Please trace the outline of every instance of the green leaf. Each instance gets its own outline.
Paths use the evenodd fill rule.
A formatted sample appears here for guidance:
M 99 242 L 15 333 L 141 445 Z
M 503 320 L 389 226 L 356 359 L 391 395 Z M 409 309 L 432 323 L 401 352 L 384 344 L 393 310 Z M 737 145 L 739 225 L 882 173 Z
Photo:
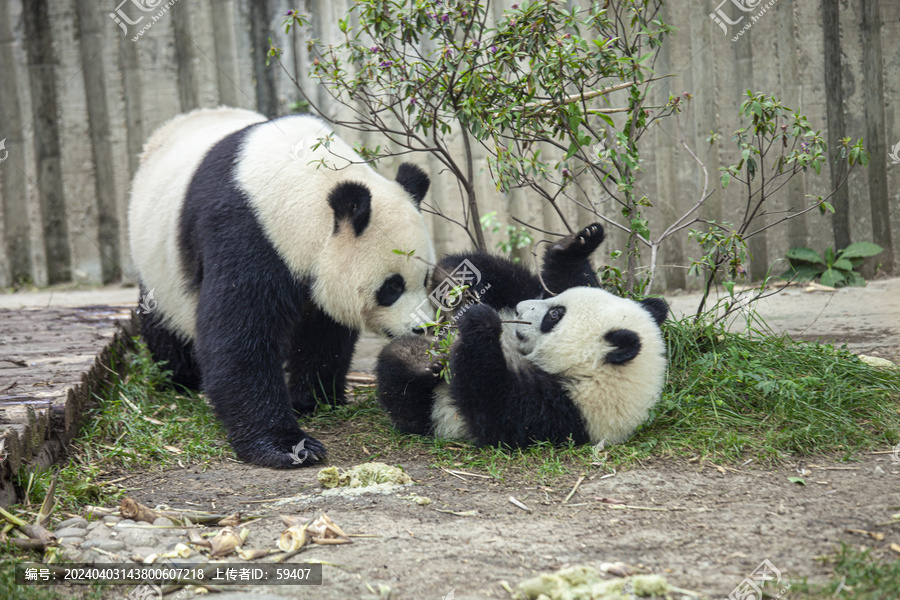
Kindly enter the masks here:
M 728 291 L 729 295 L 733 297 L 734 295 L 734 288 L 735 282 L 733 281 L 724 281 L 723 283 L 723 287 Z
M 788 480 L 789 482 L 805 486 L 806 484 L 804 479 L 799 477 L 789 477 Z
M 864 258 L 873 256 L 883 251 L 882 247 L 876 244 L 869 242 L 858 242 L 852 244 L 840 252 L 841 258 Z
M 721 184 L 723 188 L 727 189 L 728 185 L 729 185 L 731 176 L 728 172 L 723 172 L 721 178 Z
M 853 265 L 850 260 L 842 257 L 834 261 L 832 266 L 833 268 L 845 271 L 853 271 Z
M 819 282 L 823 285 L 833 287 L 838 287 L 845 282 L 845 277 L 839 271 L 829 268 L 822 275 Z
M 782 278 L 787 279 L 792 279 L 803 282 L 815 279 L 821 275 L 825 270 L 824 266 L 815 266 L 807 264 L 793 265 L 786 273 L 782 275 Z
M 825 264 L 825 262 L 817 252 L 809 248 L 803 247 L 789 249 L 786 254 L 787 258 L 791 259 L 791 261 L 798 261 L 815 264 Z
M 833 265 L 835 258 L 834 250 L 830 247 L 826 249 L 824 256 L 825 262 L 829 267 Z
M 847 281 L 846 285 L 857 287 L 862 287 L 866 286 L 866 280 L 858 273 L 854 272 L 850 272 L 847 277 Z

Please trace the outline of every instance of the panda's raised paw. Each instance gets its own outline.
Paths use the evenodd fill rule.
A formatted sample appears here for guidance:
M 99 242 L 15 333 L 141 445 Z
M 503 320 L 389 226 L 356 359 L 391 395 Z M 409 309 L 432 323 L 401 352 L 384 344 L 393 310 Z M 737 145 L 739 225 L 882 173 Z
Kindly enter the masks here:
M 574 234 L 566 237 L 560 240 L 550 248 L 550 252 L 562 256 L 575 259 L 587 258 L 601 244 L 605 237 L 604 229 L 600 223 L 593 223 Z
M 477 304 L 468 308 L 459 318 L 458 323 L 460 334 L 464 336 L 469 336 L 481 334 L 488 334 L 494 336 L 499 336 L 502 329 L 502 323 L 499 314 L 491 307 L 485 304 Z

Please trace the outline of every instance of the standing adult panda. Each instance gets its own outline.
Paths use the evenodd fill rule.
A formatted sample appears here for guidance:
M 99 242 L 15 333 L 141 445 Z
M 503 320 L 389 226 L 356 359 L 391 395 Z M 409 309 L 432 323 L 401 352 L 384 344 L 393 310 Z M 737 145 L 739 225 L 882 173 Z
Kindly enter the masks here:
M 151 290 L 158 304 L 152 312 L 141 312 L 142 334 L 155 359 L 167 362 L 175 383 L 204 390 L 227 431 L 231 445 L 243 461 L 281 469 L 311 464 L 326 453 L 322 444 L 299 429 L 295 413 L 312 412 L 318 400 L 343 404 L 346 375 L 360 329 L 392 337 L 413 333 L 418 325 L 415 309 L 427 299 L 425 284 L 435 254 L 419 206 L 430 185 L 426 173 L 411 164 L 401 165 L 393 182 L 375 172 L 318 118 L 300 115 L 271 119 L 247 110 L 221 108 L 197 110 L 167 122 L 147 142 L 132 187 L 129 214 L 130 249 L 140 278 L 142 298 Z M 296 461 L 298 443 L 306 453 L 303 461 Z M 314 149 L 320 138 L 330 139 Z

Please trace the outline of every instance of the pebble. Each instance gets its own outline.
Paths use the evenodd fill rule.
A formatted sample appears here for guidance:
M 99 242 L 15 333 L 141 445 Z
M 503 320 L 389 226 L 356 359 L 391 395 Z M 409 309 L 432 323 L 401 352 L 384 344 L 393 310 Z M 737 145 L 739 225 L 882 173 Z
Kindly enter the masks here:
M 76 527 L 57 528 L 54 533 L 57 538 L 74 537 L 80 537 L 84 536 L 86 532 L 85 529 Z
M 91 539 L 84 541 L 81 545 L 82 549 L 98 548 L 110 552 L 122 551 L 127 546 L 123 541 L 111 539 L 102 539 L 98 540 Z
M 68 528 L 81 528 L 83 529 L 88 527 L 88 521 L 81 517 L 75 517 L 63 521 L 57 526 L 58 530 Z
M 129 519 L 121 519 L 115 524 L 117 528 L 121 526 L 132 526 L 136 525 L 136 521 Z
M 60 544 L 71 545 L 79 545 L 85 541 L 83 537 L 77 536 L 66 536 L 64 537 L 58 537 L 58 541 Z
M 121 517 L 115 516 L 109 515 L 111 516 L 106 516 L 103 518 L 103 522 L 106 523 L 110 523 L 115 524 L 123 520 L 122 519 Z
M 162 526 L 171 527 L 176 524 L 170 519 L 166 517 L 159 517 L 151 523 L 155 526 Z

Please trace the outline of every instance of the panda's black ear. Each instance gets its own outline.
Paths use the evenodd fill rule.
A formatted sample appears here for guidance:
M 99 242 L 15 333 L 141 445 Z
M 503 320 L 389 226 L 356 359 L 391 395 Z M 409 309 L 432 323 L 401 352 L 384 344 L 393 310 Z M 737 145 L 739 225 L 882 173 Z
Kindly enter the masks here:
M 399 168 L 395 179 L 412 198 L 417 207 L 418 207 L 428 191 L 430 184 L 429 176 L 419 167 L 411 163 L 402 163 Z
M 350 223 L 356 236 L 361 235 L 368 225 L 371 214 L 371 194 L 368 188 L 362 184 L 351 182 L 344 182 L 333 188 L 328 197 L 329 204 L 334 212 L 334 235 L 339 232 L 341 221 L 346 220 Z
M 659 326 L 666 320 L 668 313 L 668 306 L 662 298 L 650 297 L 641 301 L 640 303 L 644 309 L 648 311 Z
M 615 349 L 608 353 L 605 359 L 607 363 L 619 365 L 624 364 L 633 359 L 639 354 L 642 347 L 640 337 L 634 331 L 626 329 L 612 330 L 604 335 L 604 339 L 609 343 L 613 345 Z

